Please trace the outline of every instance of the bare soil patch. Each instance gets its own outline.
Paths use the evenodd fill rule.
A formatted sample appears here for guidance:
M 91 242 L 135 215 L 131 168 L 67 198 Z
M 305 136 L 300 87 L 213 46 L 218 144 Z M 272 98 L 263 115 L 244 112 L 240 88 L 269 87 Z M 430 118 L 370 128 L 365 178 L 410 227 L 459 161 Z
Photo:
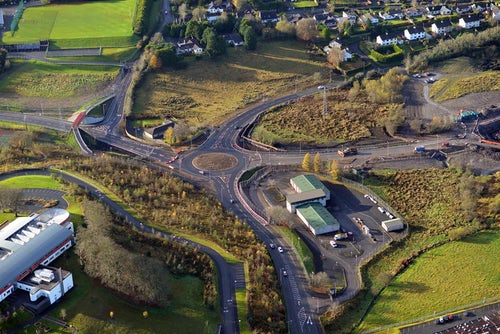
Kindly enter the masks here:
M 237 158 L 232 155 L 223 153 L 208 153 L 197 157 L 193 161 L 193 165 L 197 168 L 201 170 L 212 171 L 218 171 L 227 170 L 235 167 L 238 161 Z

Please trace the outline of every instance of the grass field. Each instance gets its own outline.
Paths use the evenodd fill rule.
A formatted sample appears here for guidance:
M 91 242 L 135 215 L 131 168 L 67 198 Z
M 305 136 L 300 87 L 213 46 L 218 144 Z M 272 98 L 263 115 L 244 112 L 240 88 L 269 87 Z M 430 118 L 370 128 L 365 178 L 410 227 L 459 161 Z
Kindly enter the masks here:
M 8 44 L 30 42 L 49 39 L 57 42 L 59 40 L 62 44 L 71 43 L 71 39 L 78 40 L 78 47 L 121 46 L 133 45 L 136 40 L 132 31 L 132 23 L 135 7 L 135 0 L 119 0 L 115 1 L 96 1 L 71 4 L 54 4 L 36 7 L 30 7 L 25 10 L 19 23 L 18 29 L 11 37 L 9 32 L 4 35 L 1 42 Z
M 449 77 L 439 81 L 430 87 L 430 96 L 435 99 L 436 102 L 441 102 L 457 98 L 472 93 L 495 91 L 500 90 L 500 71 L 488 71 L 477 74 L 463 77 L 459 76 Z
M 183 120 L 190 125 L 208 125 L 219 124 L 237 109 L 266 95 L 270 96 L 287 91 L 292 91 L 295 87 L 312 86 L 322 81 L 321 74 L 326 69 L 324 64 L 310 60 L 303 43 L 291 41 L 285 42 L 259 43 L 256 52 L 250 52 L 243 49 L 230 48 L 227 55 L 217 60 L 204 59 L 190 62 L 187 69 L 179 71 L 155 72 L 147 74 L 142 84 L 137 90 L 133 113 L 144 118 L 155 118 L 169 116 L 178 120 Z
M 35 98 L 64 99 L 76 97 L 87 96 L 100 93 L 114 81 L 120 68 L 113 66 L 99 66 L 77 65 L 66 66 L 36 61 L 15 61 L 12 69 L 4 76 L 0 82 L 0 98 L 26 97 Z
M 30 176 L 20 176 L 0 181 L 0 187 L 11 188 L 38 188 L 57 189 L 61 189 L 61 185 L 49 176 L 28 175 Z
M 296 8 L 310 8 L 317 7 L 318 5 L 318 3 L 314 1 L 299 1 L 297 2 L 292 2 L 293 7 Z
M 497 264 L 500 256 L 500 231 L 486 231 L 467 238 L 462 241 L 450 243 L 430 251 L 421 256 L 404 272 L 393 281 L 382 293 L 359 328 L 361 331 L 416 318 L 437 313 L 499 295 L 498 287 L 500 283 L 500 268 Z

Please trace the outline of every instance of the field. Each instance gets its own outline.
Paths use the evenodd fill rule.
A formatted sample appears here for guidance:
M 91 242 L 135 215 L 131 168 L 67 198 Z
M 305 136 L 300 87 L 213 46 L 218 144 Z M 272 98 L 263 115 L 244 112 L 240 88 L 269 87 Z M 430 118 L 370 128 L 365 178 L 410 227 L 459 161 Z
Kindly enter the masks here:
M 57 189 L 61 189 L 61 185 L 55 181 L 51 177 L 45 176 L 18 176 L 20 177 L 11 178 L 4 180 L 0 181 L 0 187 L 11 188 L 36 188 Z
M 297 2 L 292 2 L 292 6 L 295 8 L 311 8 L 316 7 L 318 6 L 317 2 L 313 1 L 299 1 Z
M 476 234 L 461 241 L 450 243 L 432 250 L 419 257 L 404 273 L 399 276 L 384 290 L 363 322 L 359 329 L 367 330 L 382 326 L 437 313 L 492 297 L 498 296 L 498 287 L 500 283 L 500 269 L 497 264 L 497 260 L 500 255 L 500 233 L 496 231 L 487 231 Z
M 13 36 L 8 33 L 3 36 L 2 43 L 11 44 L 30 42 L 49 39 L 60 47 L 74 47 L 127 46 L 134 45 L 137 40 L 132 31 L 132 21 L 136 2 L 132 0 L 119 0 L 110 2 L 105 1 L 87 2 L 72 4 L 54 4 L 36 7 L 29 7 L 24 11 L 18 27 Z M 76 45 L 70 40 L 77 40 Z
M 104 95 L 117 76 L 119 68 L 112 66 L 98 66 L 74 65 L 68 66 L 32 61 L 15 61 L 11 70 L 0 80 L 0 105 L 11 105 L 15 102 L 15 107 L 25 106 L 35 108 L 60 108 L 80 106 L 89 101 Z
M 456 76 L 448 77 L 438 81 L 430 87 L 430 96 L 437 102 L 441 102 L 453 99 L 455 99 L 468 94 L 482 92 L 496 91 L 500 90 L 500 72 L 496 71 L 489 71 L 465 77 Z
M 151 73 L 147 74 L 136 94 L 133 113 L 138 118 L 162 118 L 166 116 L 186 122 L 190 126 L 199 125 L 203 126 L 219 124 L 237 109 L 264 96 L 270 96 L 306 86 L 312 86 L 321 81 L 321 74 L 326 69 L 324 64 L 312 61 L 306 52 L 304 43 L 289 41 L 287 42 L 259 43 L 256 52 L 250 52 L 243 49 L 230 48 L 227 55 L 217 60 L 203 59 L 196 61 L 189 62 L 187 69 L 178 71 L 171 71 Z

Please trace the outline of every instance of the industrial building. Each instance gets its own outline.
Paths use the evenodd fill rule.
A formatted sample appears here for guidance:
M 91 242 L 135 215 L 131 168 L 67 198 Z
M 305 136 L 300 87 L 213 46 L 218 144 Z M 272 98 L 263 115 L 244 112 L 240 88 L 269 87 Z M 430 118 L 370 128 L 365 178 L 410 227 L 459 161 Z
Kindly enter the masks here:
M 0 303 L 17 289 L 28 291 L 31 302 L 43 302 L 42 297 L 51 305 L 73 287 L 72 273 L 59 269 L 46 267 L 74 244 L 74 228 L 67 210 L 56 208 L 51 208 L 39 214 L 34 213 L 27 217 L 19 217 L 0 229 Z
M 326 206 L 326 201 L 330 199 L 330 192 L 326 186 L 314 175 L 309 174 L 305 174 L 290 179 L 290 183 L 292 187 L 296 192 L 295 194 L 291 194 L 286 197 L 286 207 L 289 212 L 294 213 L 297 207 L 311 203 L 319 203 L 324 206 Z
M 400 218 L 397 218 L 389 220 L 383 221 L 382 220 L 381 226 L 382 224 L 383 229 L 388 232 L 401 230 L 404 229 L 404 224 Z
M 330 200 L 330 192 L 326 186 L 314 175 L 310 174 L 304 174 L 290 179 L 290 183 L 293 189 L 298 193 L 302 193 L 318 189 L 322 189 L 325 194 L 325 201 Z
M 337 220 L 333 217 L 325 207 L 318 203 L 312 203 L 297 208 L 296 211 L 298 216 L 302 221 L 311 231 L 315 235 L 319 235 L 339 231 L 340 225 Z

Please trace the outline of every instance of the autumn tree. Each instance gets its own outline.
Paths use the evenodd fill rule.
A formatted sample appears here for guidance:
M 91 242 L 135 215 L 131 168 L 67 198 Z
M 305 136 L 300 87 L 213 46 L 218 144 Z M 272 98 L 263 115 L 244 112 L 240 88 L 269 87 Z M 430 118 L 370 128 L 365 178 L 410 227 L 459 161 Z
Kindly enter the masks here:
M 150 59 L 149 61 L 149 65 L 153 70 L 157 70 L 162 68 L 162 63 L 161 58 L 160 58 L 155 54 L 153 54 Z
M 295 221 L 293 215 L 285 208 L 281 206 L 270 206 L 266 208 L 266 215 L 268 216 L 269 220 L 278 225 L 286 225 L 290 227 L 291 228 L 295 227 Z
M 178 12 L 180 19 L 184 22 L 187 15 L 188 14 L 187 9 L 187 5 L 186 3 L 182 3 L 178 8 Z
M 288 37 L 294 37 L 296 34 L 295 25 L 292 23 L 288 22 L 288 21 L 285 16 L 283 19 L 278 22 L 277 23 L 275 29 L 283 35 L 287 36 Z
M 339 164 L 337 160 L 332 160 L 329 165 L 329 171 L 328 171 L 331 176 L 333 180 L 338 180 L 341 175 L 341 170 Z
M 205 19 L 206 9 L 203 7 L 197 7 L 192 11 L 193 19 L 193 20 L 197 20 L 200 22 L 201 22 Z
M 320 154 L 321 153 L 317 152 L 314 157 L 313 162 L 313 168 L 314 172 L 319 173 L 321 173 L 323 169 L 322 163 L 321 159 Z
M 318 31 L 316 21 L 312 18 L 305 18 L 297 22 L 296 27 L 296 34 L 298 38 L 304 41 L 313 41 L 315 40 L 317 35 L 318 35 Z
M 302 164 L 302 169 L 305 171 L 310 171 L 311 169 L 311 157 L 310 153 L 306 153 L 304 156 Z
M 339 48 L 333 47 L 335 48 L 331 48 L 327 56 L 327 59 L 328 63 L 329 63 L 335 67 L 339 66 L 342 61 L 343 63 L 343 61 L 345 54 L 346 51 Z
M 175 143 L 174 128 L 172 127 L 168 127 L 165 132 L 164 135 L 164 139 L 165 143 L 169 144 L 173 144 Z
M 22 197 L 22 189 L 14 188 L 2 188 L 0 191 L 0 208 L 4 213 L 6 210 L 10 210 L 15 213 L 17 218 L 18 208 L 19 204 Z

